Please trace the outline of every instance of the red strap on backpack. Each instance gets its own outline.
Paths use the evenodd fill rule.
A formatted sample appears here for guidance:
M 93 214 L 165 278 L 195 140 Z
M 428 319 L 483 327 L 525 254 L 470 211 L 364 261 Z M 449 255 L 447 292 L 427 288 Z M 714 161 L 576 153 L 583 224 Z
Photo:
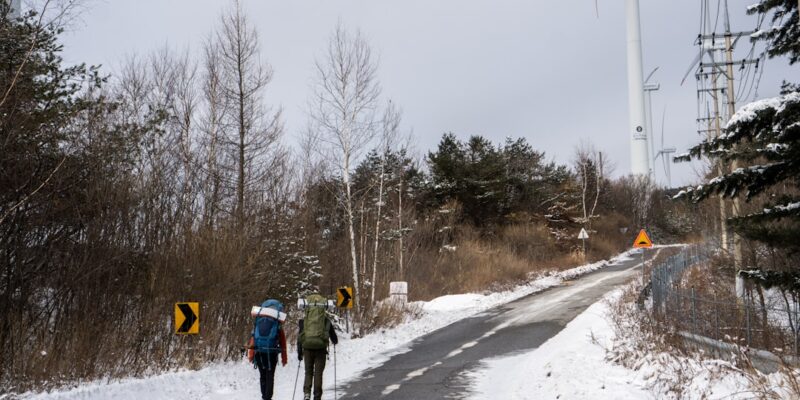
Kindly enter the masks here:
M 252 362 L 254 361 L 255 351 L 254 338 L 251 336 L 248 342 L 247 347 L 247 356 L 249 361 Z

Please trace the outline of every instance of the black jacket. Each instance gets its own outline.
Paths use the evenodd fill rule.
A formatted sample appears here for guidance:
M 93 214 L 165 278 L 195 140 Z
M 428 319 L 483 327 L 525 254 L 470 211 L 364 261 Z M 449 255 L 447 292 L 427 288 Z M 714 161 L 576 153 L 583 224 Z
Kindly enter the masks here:
M 302 333 L 304 329 L 304 319 L 300 319 L 298 322 L 298 326 L 299 328 L 297 338 L 297 343 L 298 354 L 301 355 L 303 351 L 302 345 L 300 339 Z M 338 338 L 332 323 L 330 323 L 329 334 L 329 341 L 335 345 L 339 344 L 338 343 Z

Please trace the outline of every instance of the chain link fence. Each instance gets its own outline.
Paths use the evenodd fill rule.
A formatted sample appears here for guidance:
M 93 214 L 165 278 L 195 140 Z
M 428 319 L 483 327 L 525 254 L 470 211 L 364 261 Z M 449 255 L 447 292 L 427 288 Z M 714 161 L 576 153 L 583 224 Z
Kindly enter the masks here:
M 798 355 L 798 320 L 800 309 L 796 297 L 775 291 L 765 291 L 754 299 L 754 290 L 747 290 L 744 297 L 738 297 L 733 293 L 726 294 L 725 298 L 720 298 L 713 294 L 699 292 L 682 277 L 688 269 L 711 258 L 714 249 L 703 246 L 689 246 L 653 268 L 650 275 L 650 289 L 652 293 L 652 312 L 656 321 L 681 331 L 703 336 L 725 342 L 781 353 Z

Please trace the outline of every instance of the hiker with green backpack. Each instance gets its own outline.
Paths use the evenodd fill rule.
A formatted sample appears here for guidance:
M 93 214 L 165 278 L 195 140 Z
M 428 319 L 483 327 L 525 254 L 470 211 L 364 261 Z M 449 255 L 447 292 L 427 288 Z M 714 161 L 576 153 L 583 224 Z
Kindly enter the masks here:
M 305 378 L 303 388 L 304 400 L 311 400 L 312 382 L 314 400 L 321 400 L 323 383 L 322 379 L 328 353 L 329 342 L 338 345 L 338 338 L 331 322 L 327 315 L 326 311 L 329 305 L 328 300 L 317 292 L 306 297 L 304 318 L 299 321 L 299 330 L 297 342 L 298 356 L 299 361 L 305 360 Z

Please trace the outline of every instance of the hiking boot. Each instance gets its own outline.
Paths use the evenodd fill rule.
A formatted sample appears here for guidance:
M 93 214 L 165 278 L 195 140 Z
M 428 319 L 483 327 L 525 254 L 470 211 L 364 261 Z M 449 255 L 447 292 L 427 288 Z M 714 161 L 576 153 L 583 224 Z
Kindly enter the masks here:
M 307 393 L 305 394 L 304 395 L 303 400 L 309 400 L 311 399 L 311 395 Z

